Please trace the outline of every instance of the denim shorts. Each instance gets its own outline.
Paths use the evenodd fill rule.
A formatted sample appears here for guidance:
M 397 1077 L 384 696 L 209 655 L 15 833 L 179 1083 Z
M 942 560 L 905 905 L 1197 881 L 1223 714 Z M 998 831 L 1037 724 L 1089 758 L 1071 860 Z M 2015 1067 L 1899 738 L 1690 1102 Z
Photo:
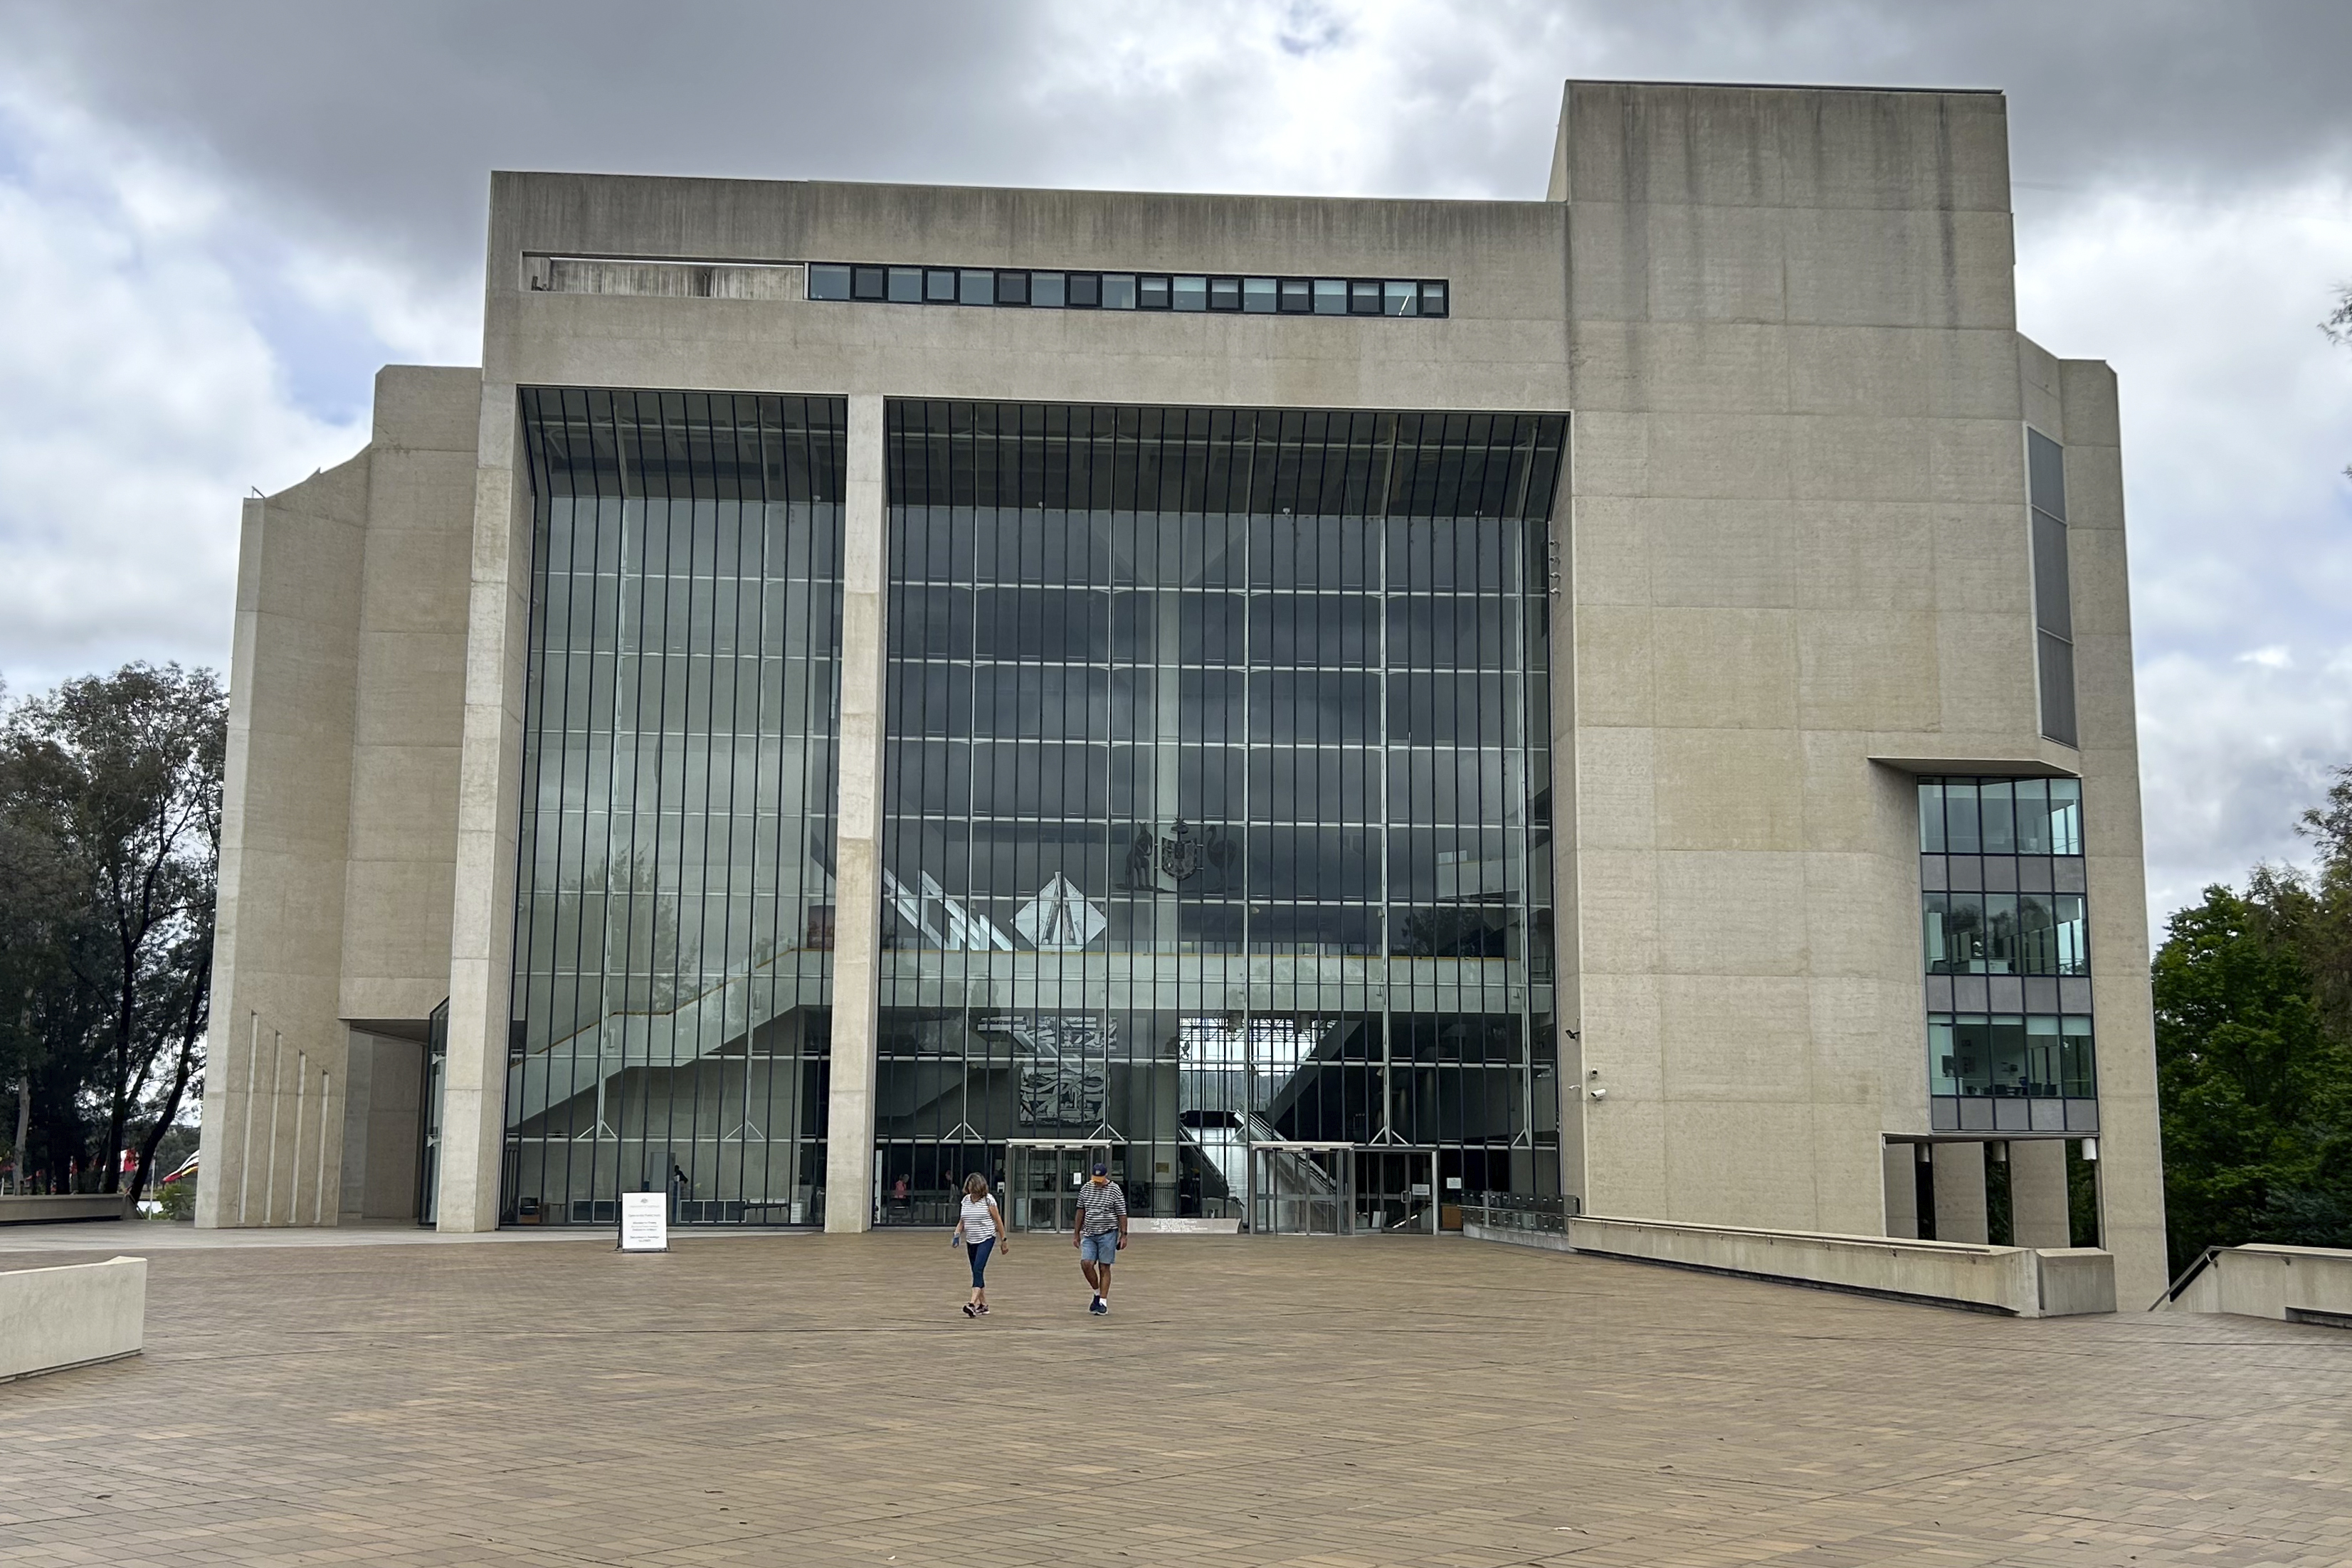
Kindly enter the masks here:
M 1081 1261 L 1108 1265 L 1114 1263 L 1118 1239 L 1118 1232 L 1114 1229 L 1097 1234 L 1082 1236 L 1080 1243 Z

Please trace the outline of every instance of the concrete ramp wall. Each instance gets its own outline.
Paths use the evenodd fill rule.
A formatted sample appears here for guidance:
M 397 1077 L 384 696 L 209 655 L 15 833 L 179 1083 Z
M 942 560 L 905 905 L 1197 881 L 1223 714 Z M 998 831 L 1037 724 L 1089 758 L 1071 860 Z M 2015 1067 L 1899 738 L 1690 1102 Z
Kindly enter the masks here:
M 1575 1216 L 1567 1219 L 1565 1238 L 1465 1226 L 1471 1239 L 1515 1242 L 1753 1278 L 2023 1317 L 2058 1316 L 2116 1311 L 2114 1260 L 2098 1249 L 2033 1249 Z
M 2255 1244 L 2219 1249 L 2168 1304 L 2176 1311 L 2245 1315 L 2352 1328 L 2352 1250 Z

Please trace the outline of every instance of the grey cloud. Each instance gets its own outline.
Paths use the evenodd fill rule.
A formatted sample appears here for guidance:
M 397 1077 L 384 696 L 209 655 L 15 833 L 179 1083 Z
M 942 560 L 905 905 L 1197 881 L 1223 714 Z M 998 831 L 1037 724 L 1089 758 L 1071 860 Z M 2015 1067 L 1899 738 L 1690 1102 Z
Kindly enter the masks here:
M 1215 38 L 1249 10 L 1208 5 L 1141 13 L 1040 5 L 644 5 L 604 0 L 410 3 L 394 7 L 243 3 L 85 5 L 19 0 L 3 7 L 20 64 L 105 117 L 205 152 L 246 189 L 439 270 L 477 258 L 485 171 L 492 166 L 1008 183 L 1164 183 L 1269 84 L 1255 60 L 1181 76 L 1165 91 L 1031 91 L 1039 76 L 1123 30 Z M 1574 75 L 2002 87 L 2011 93 L 2020 177 L 2063 185 L 2120 180 L 2231 183 L 2284 177 L 2352 145 L 2352 100 L 2342 74 L 2352 51 L 2352 7 L 2315 0 L 2231 6 L 2126 0 L 1974 4 L 1490 4 L 1432 8 L 1390 47 L 1408 51 L 1390 136 L 1357 170 L 1359 191 L 1538 194 L 1560 78 Z M 1281 12 L 1273 42 L 1293 58 L 1348 50 L 1366 28 L 1346 7 L 1294 2 Z
M 487 171 L 496 167 L 1015 184 L 1539 196 L 1564 77 L 1997 87 L 2009 94 L 2029 329 L 2060 352 L 2112 355 L 2125 378 L 2151 872 L 2159 906 L 2261 856 L 2294 852 L 2287 830 L 2324 765 L 2352 744 L 2343 691 L 2344 441 L 2318 427 L 2342 398 L 2352 357 L 2317 345 L 2325 278 L 2230 234 L 2252 193 L 2295 192 L 2352 166 L 2352 6 L 2335 0 L 1789 1 L 1417 0 L 1366 10 L 1321 0 L 1112 8 L 1087 0 L 799 5 L 601 0 L 409 0 L 396 6 L 219 0 L 0 0 L 0 96 L 77 105 L 95 126 L 234 204 L 232 239 L 188 239 L 247 294 L 244 307 L 152 268 L 150 241 L 91 233 L 51 268 L 60 321 L 106 324 L 26 374 L 0 363 L 0 396 L 40 413 L 36 440 L 1 456 L 0 542 L 57 571 L 56 603 L 84 604 L 116 560 L 155 559 L 188 604 L 127 596 L 120 616 L 59 609 L 55 625 L 21 609 L 0 653 L 14 679 L 131 653 L 221 658 L 219 633 L 163 632 L 184 616 L 224 626 L 235 490 L 331 460 L 383 346 L 356 323 L 283 322 L 261 304 L 302 265 L 371 268 L 316 310 L 403 288 L 438 327 L 402 336 L 462 356 L 478 290 Z M 140 404 L 142 458 L 92 497 L 43 421 L 71 422 L 69 361 L 112 364 Z M 2126 246 L 2093 244 L 2117 190 L 2160 196 L 2174 226 Z M 305 414 L 273 382 L 272 355 L 350 387 Z M 2297 668 L 2272 675 L 2235 655 L 2273 642 L 2295 645 Z M 121 266 L 110 319 L 70 288 Z M 176 409 L 177 382 L 202 387 L 221 430 Z M 157 387 L 158 345 L 174 343 L 175 387 Z M 2221 235 L 2194 258 L 2172 247 Z

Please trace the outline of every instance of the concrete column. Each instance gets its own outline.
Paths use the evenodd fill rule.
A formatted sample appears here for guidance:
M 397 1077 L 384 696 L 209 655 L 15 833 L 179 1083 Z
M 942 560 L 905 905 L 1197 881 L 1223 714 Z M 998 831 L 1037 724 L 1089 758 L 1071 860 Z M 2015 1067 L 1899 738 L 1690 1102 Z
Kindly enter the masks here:
M 2063 1249 L 2072 1244 L 2065 1145 L 2059 1139 L 2015 1140 L 2009 1146 L 2013 1241 L 2020 1247 Z
M 243 509 L 226 759 L 210 1033 L 195 1223 L 204 1228 L 333 1223 L 334 1199 L 318 1202 L 320 1184 L 340 1181 L 340 1126 L 320 1124 L 322 1100 L 339 1115 L 346 1030 L 339 1014 L 358 622 L 369 504 L 370 455 L 366 454 Z
M 518 481 L 518 403 L 513 385 L 486 383 L 482 392 L 470 582 L 451 932 L 448 1033 L 439 1162 L 436 1229 L 446 1232 L 489 1231 L 498 1226 L 511 978 L 520 763 L 528 648 L 531 535 L 528 485 Z
M 1885 1234 L 1896 1239 L 1918 1239 L 1916 1168 L 1917 1162 L 1916 1145 L 1906 1143 L 1888 1143 L 1883 1145 L 1883 1164 L 1885 1196 Z
M 1983 1243 L 1989 1240 L 1989 1219 L 1987 1205 L 1985 1145 L 1980 1141 L 1935 1144 L 1932 1149 L 1933 1186 L 1937 1240 Z
M 835 941 L 824 1228 L 834 1232 L 866 1231 L 872 1221 L 881 883 L 880 811 L 882 783 L 887 551 L 883 443 L 884 399 L 867 392 L 848 398 L 837 798 L 835 809 Z

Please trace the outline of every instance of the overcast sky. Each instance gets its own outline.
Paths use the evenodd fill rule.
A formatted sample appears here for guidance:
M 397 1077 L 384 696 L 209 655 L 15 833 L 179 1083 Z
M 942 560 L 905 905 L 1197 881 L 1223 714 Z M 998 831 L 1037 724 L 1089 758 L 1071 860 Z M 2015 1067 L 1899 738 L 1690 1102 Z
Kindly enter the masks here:
M 2352 267 L 2352 5 L 2328 0 L 2205 3 L 1556 4 L 1017 5 L 425 4 L 0 4 L 0 676 L 17 695 L 134 656 L 226 665 L 239 495 L 282 487 L 363 444 L 372 374 L 383 361 L 477 362 L 487 171 L 500 168 L 1287 193 L 1540 198 L 1565 77 L 1991 87 L 2010 95 L 2021 329 L 2060 355 L 2108 359 L 2121 375 L 2152 899 L 2160 914 L 2260 858 L 2300 857 L 2291 826 L 2352 740 L 2352 356 L 2315 329 Z

